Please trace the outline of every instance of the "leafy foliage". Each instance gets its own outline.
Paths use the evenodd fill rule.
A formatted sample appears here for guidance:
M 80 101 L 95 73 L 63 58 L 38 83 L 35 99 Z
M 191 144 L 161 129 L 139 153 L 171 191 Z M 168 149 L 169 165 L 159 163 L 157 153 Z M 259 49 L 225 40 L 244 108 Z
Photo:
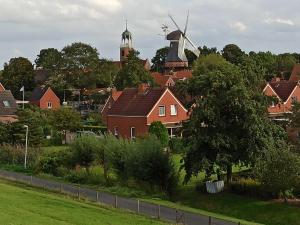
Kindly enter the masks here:
M 152 122 L 149 128 L 149 134 L 155 135 L 160 141 L 163 147 L 164 147 L 168 146 L 169 140 L 169 136 L 167 128 L 159 121 L 155 121 L 153 122 Z
M 4 69 L 2 74 L 2 78 L 3 80 L 1 81 L 6 88 L 7 89 L 12 91 L 13 95 L 17 98 L 21 98 L 20 88 L 23 86 L 25 87 L 25 91 L 31 91 L 33 90 L 35 86 L 34 77 L 34 69 L 32 64 L 28 59 L 21 57 L 17 58 L 14 58 L 10 59 L 9 63 L 5 63 L 4 65 Z
M 241 63 L 243 59 L 244 54 L 245 54 L 237 45 L 233 44 L 229 44 L 225 46 L 222 51 L 222 56 L 229 62 L 235 65 L 237 65 Z
M 150 71 L 145 70 L 139 58 L 138 57 L 138 52 L 134 51 L 130 51 L 125 64 L 119 72 L 115 80 L 115 86 L 116 86 L 118 90 L 122 90 L 126 87 L 136 87 L 140 84 L 143 83 L 153 83 L 153 80 L 149 72 Z

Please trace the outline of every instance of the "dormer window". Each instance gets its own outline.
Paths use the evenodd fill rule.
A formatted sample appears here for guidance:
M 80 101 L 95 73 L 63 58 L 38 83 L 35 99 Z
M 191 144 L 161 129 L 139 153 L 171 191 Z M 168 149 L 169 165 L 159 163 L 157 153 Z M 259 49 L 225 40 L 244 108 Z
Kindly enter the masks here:
M 9 101 L 5 100 L 3 101 L 4 107 L 10 107 L 11 106 Z

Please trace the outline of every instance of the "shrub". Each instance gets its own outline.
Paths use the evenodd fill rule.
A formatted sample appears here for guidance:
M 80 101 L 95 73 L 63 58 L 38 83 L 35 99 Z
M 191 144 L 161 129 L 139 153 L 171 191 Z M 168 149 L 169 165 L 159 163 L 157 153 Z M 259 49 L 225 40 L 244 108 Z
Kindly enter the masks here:
M 159 140 L 161 143 L 163 147 L 167 147 L 169 142 L 169 136 L 167 128 L 159 121 L 154 121 L 156 122 L 152 122 L 149 128 L 149 133 L 156 136 Z
M 235 194 L 256 198 L 267 199 L 271 199 L 276 198 L 278 197 L 278 193 L 275 192 L 262 186 L 261 184 L 253 179 L 240 179 L 239 181 L 235 181 L 231 183 L 229 191 Z
M 172 138 L 171 140 L 170 138 L 169 145 L 171 152 L 176 154 L 179 153 L 184 153 L 185 151 L 185 146 L 182 139 L 180 138 Z
M 177 185 L 178 181 L 178 176 L 173 162 L 169 155 L 164 152 L 162 148 L 162 145 L 158 139 L 153 136 L 147 137 L 149 138 L 137 140 L 136 146 L 129 154 L 126 163 L 126 167 L 128 175 L 139 181 L 143 181 L 147 182 L 151 185 L 156 185 L 160 187 L 162 191 L 166 191 L 170 194 L 173 192 Z
M 71 144 L 70 149 L 71 155 L 72 153 L 71 163 L 73 166 L 78 165 L 88 168 L 92 163 L 94 160 L 94 155 L 100 147 L 100 143 L 99 139 L 93 136 L 81 136 L 83 137 L 76 138 L 74 142 Z
M 5 164 L 22 165 L 24 164 L 25 152 L 25 147 L 21 145 L 14 145 L 16 146 L 6 144 L 1 146 L 0 147 L 0 163 Z M 27 163 L 28 167 L 31 167 L 36 164 L 37 161 L 39 157 L 40 152 L 40 148 L 28 148 Z
M 286 144 L 282 143 L 282 147 L 277 149 L 271 149 L 257 160 L 255 167 L 255 174 L 258 180 L 261 182 L 265 189 L 270 190 L 275 193 L 279 194 L 280 193 L 286 193 L 286 191 L 294 189 L 299 185 L 300 179 L 300 160 L 299 155 L 291 151 L 289 147 Z
M 67 172 L 66 166 L 70 158 L 70 156 L 69 151 L 65 150 L 60 150 L 62 151 L 56 151 L 46 152 L 40 156 L 35 168 L 35 172 L 41 172 L 51 174 L 55 176 L 64 176 Z

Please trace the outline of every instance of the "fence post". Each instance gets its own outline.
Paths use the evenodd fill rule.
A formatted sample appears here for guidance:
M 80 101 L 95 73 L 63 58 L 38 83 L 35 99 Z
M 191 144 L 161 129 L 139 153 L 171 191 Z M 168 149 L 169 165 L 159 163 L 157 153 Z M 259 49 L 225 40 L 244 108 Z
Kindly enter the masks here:
M 158 219 L 160 219 L 161 209 L 160 205 L 158 205 Z
M 212 225 L 212 219 L 210 215 L 209 218 L 209 223 L 207 224 Z
M 32 174 L 30 177 L 30 183 L 32 186 L 33 179 Z
M 98 204 L 99 200 L 99 194 L 97 190 L 96 195 L 96 201 Z
M 118 204 L 117 194 L 116 196 L 115 194 L 115 208 L 117 208 Z
M 140 211 L 140 200 L 138 198 L 137 203 L 137 212 L 139 215 Z
M 238 225 L 241 225 L 240 221 L 239 223 L 238 221 Z
M 78 198 L 80 201 L 80 186 L 78 186 Z

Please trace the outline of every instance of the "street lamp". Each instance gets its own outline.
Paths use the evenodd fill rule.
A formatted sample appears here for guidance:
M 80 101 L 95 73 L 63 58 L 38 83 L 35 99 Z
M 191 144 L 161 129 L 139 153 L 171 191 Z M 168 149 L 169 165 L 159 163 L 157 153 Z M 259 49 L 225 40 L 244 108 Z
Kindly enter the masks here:
M 25 153 L 24 166 L 25 170 L 27 167 L 27 160 L 28 146 L 28 128 L 30 128 L 26 125 L 22 126 L 25 128 L 26 128 L 26 132 L 25 147 Z

